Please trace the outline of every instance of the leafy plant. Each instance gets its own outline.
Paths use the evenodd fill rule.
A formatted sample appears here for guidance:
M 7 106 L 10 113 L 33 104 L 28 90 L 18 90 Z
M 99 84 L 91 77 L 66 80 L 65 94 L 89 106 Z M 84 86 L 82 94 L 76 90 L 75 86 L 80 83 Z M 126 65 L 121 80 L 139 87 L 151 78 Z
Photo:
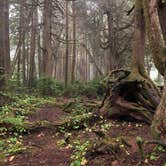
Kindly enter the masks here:
M 93 80 L 86 83 L 82 83 L 78 81 L 76 81 L 71 85 L 69 85 L 67 89 L 66 88 L 64 93 L 69 96 L 72 97 L 85 96 L 89 98 L 95 98 L 103 96 L 104 92 L 105 94 L 105 90 L 104 86 L 101 83 L 101 79 L 95 79 L 97 80 Z
M 71 157 L 72 161 L 70 165 L 71 166 L 81 166 L 86 164 L 87 162 L 85 156 L 86 153 L 91 144 L 89 143 L 91 142 L 87 141 L 82 144 L 80 144 L 80 140 L 79 142 L 78 140 L 74 142 L 75 146 L 75 149 Z
M 165 152 L 166 150 L 163 146 L 156 146 L 154 150 L 156 152 Z
M 58 146 L 62 146 L 62 147 L 66 146 L 66 142 L 63 138 L 62 140 L 60 140 L 57 142 Z
M 24 92 L 24 94 L 27 90 L 28 92 L 28 89 L 22 85 L 20 83 L 18 79 L 18 75 L 16 72 L 13 77 L 7 81 L 7 90 L 12 93 L 16 93 L 16 92 L 21 94 L 22 93 Z
M 23 146 L 21 140 L 17 140 L 19 139 L 15 137 L 12 137 L 7 139 L 1 140 L 0 141 L 0 150 L 1 154 L 3 154 L 5 156 L 11 155 L 12 154 L 19 153 L 26 150 L 26 147 Z
M 150 154 L 150 160 L 158 160 L 159 156 L 154 152 Z
M 63 84 L 57 81 L 52 78 L 47 76 L 42 76 L 44 77 L 39 78 L 36 83 L 37 92 L 42 95 L 45 96 L 58 96 L 62 94 L 63 88 Z
M 113 125 L 112 123 L 106 123 L 102 125 L 101 124 L 101 129 L 102 131 L 106 131 L 110 129 Z

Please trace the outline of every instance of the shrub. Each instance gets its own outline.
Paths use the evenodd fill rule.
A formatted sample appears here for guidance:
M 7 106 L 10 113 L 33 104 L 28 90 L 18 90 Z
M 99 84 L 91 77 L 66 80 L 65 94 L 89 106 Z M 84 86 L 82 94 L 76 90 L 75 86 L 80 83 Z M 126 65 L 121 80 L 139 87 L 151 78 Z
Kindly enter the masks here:
M 14 93 L 21 94 L 27 92 L 28 92 L 28 88 L 24 86 L 23 87 L 22 80 L 19 80 L 18 77 L 18 73 L 14 73 L 14 75 L 8 80 L 7 81 L 7 91 L 11 92 L 9 93 L 13 93 L 16 94 Z
M 98 96 L 99 97 L 103 96 L 103 95 L 105 91 L 103 85 L 101 83 L 100 79 L 96 79 L 98 80 L 93 80 L 85 84 L 84 88 L 83 88 L 81 93 L 83 94 L 81 95 L 85 95 L 90 98 L 93 98 Z
M 63 84 L 57 81 L 52 78 L 47 76 L 44 76 L 38 79 L 36 84 L 37 90 L 37 92 L 43 96 L 58 96 L 62 94 L 63 88 Z
M 12 78 L 8 80 L 7 83 L 7 90 L 11 92 L 17 91 L 19 87 L 18 86 L 18 80 L 16 78 Z
M 76 81 L 72 84 L 68 85 L 69 86 L 65 89 L 64 94 L 64 96 L 71 97 L 76 97 L 80 95 L 82 90 L 84 87 L 83 83 L 79 82 L 80 81 Z
M 101 83 L 101 79 L 95 79 L 97 80 L 93 80 L 86 83 L 82 83 L 78 81 L 75 82 L 66 89 L 65 90 L 65 95 L 69 96 L 70 97 L 85 96 L 89 98 L 94 98 L 103 96 L 105 92 L 105 88 L 104 87 Z

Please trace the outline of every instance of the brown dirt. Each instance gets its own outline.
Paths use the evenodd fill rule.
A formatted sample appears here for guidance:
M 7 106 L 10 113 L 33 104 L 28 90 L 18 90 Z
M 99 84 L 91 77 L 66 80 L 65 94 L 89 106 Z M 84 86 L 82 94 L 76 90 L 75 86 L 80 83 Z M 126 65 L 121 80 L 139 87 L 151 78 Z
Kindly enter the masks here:
M 143 160 L 141 158 L 139 151 L 138 146 L 136 142 L 136 137 L 139 136 L 145 140 L 151 140 L 153 139 L 150 133 L 150 126 L 147 126 L 149 125 L 143 123 L 143 124 L 132 122 L 115 121 L 109 120 L 111 121 L 109 122 L 113 124 L 113 126 L 108 132 L 111 138 L 123 137 L 131 146 L 126 148 L 127 147 L 122 148 L 121 152 L 112 158 L 107 154 L 98 156 L 92 160 L 87 164 L 90 166 L 100 166 L 101 162 L 103 166 L 164 166 L 164 163 L 166 163 L 166 154 L 165 152 L 161 153 L 162 152 L 157 153 L 156 151 L 156 153 L 159 158 L 155 161 L 156 160 L 150 160 L 147 156 L 147 159 Z M 156 146 L 157 145 L 144 145 L 143 148 L 145 153 L 147 154 L 151 154 Z M 139 127 L 136 125 L 140 125 Z
M 138 147 L 136 143 L 136 137 L 139 136 L 147 140 L 152 139 L 150 132 L 150 127 L 146 124 L 142 124 L 134 122 L 128 122 L 112 120 L 106 120 L 108 121 L 103 123 L 111 123 L 112 125 L 110 129 L 106 132 L 113 138 L 123 136 L 128 142 L 132 147 L 128 147 L 121 150 L 116 156 L 109 154 L 104 154 L 94 157 L 89 160 L 87 165 L 92 166 L 164 166 L 164 163 L 166 163 L 166 153 L 158 153 L 159 158 L 157 161 L 148 159 L 143 161 L 142 160 L 139 153 Z M 61 134 L 57 134 L 56 129 L 54 130 L 44 128 L 23 136 L 24 144 L 25 146 L 29 147 L 30 150 L 21 154 L 16 155 L 12 161 L 8 161 L 4 166 L 70 166 L 70 157 L 72 153 L 72 149 L 65 147 L 63 148 L 57 145 L 57 141 L 65 137 Z M 32 122 L 44 120 L 48 121 L 55 124 L 62 120 L 66 116 L 68 115 L 55 106 L 48 106 L 42 108 L 38 110 L 36 114 L 29 115 L 28 120 Z M 79 130 L 81 131 L 76 131 L 72 132 L 71 140 L 75 140 L 78 139 L 84 142 L 84 140 L 93 140 L 96 134 L 91 131 L 85 131 Z M 144 151 L 149 154 L 153 152 L 153 150 L 156 145 L 144 145 Z M 100 129 L 101 124 L 95 127 Z
M 5 164 L 5 165 L 10 166 L 66 166 L 70 165 L 70 161 L 71 149 L 59 148 L 61 147 L 57 146 L 57 142 L 60 138 L 60 136 L 56 136 L 56 130 L 44 129 L 43 127 L 43 129 L 29 134 L 24 136 L 24 145 L 28 147 L 28 151 L 21 154 L 15 156 L 14 160 Z M 30 115 L 28 119 L 30 122 L 41 121 L 45 120 L 50 122 L 54 122 L 54 124 L 58 123 L 65 115 L 66 117 L 66 113 L 62 112 L 59 108 L 51 107 L 46 106 L 48 108 L 44 107 L 41 109 L 35 114 Z
M 48 121 L 55 124 L 62 120 L 64 117 L 68 115 L 68 114 L 60 110 L 59 108 L 51 106 L 46 106 L 42 108 L 38 111 L 37 112 L 37 113 L 29 115 L 28 120 L 28 121 L 32 122 L 43 121 Z

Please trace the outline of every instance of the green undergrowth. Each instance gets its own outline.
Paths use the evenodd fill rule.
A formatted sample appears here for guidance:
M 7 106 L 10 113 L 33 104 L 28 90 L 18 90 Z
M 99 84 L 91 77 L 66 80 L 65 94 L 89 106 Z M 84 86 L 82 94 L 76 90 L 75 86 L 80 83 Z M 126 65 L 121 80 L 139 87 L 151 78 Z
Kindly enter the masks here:
M 26 147 L 23 146 L 22 141 L 22 135 L 25 131 L 26 133 L 25 125 L 27 122 L 27 115 L 35 112 L 35 110 L 42 106 L 46 104 L 51 105 L 55 104 L 55 98 L 42 98 L 33 96 L 25 95 L 21 95 L 5 94 L 8 95 L 12 100 L 12 102 L 7 104 L 0 107 L 0 158 L 0 162 L 4 161 L 6 156 L 9 156 L 16 153 L 20 153 L 22 151 L 26 150 Z
M 86 113 L 93 112 L 95 108 L 94 106 L 92 107 L 84 105 L 87 103 L 81 103 L 78 99 L 78 101 L 71 102 L 66 105 L 64 105 L 63 111 L 64 111 L 71 114 L 71 116 L 81 115 Z
M 88 149 L 91 148 L 92 144 L 91 145 L 90 141 L 86 141 L 83 143 L 81 143 L 78 139 L 76 142 L 75 140 L 73 144 L 74 146 L 75 147 L 73 152 L 71 156 L 71 162 L 70 166 L 79 166 L 86 165 L 87 163 L 86 157 L 85 156 Z
M 35 84 L 36 89 L 37 93 L 43 96 L 61 96 L 63 92 L 64 86 L 64 84 L 63 83 L 56 80 L 50 77 L 46 76 L 43 76 L 37 80 Z
M 68 85 L 67 88 L 65 87 L 64 83 L 57 80 L 48 76 L 42 76 L 34 81 L 31 88 L 29 90 L 29 88 L 22 85 L 18 80 L 17 73 L 16 74 L 13 78 L 8 81 L 7 86 L 8 91 L 15 93 L 16 92 L 22 94 L 25 92 L 28 93 L 34 93 L 41 96 L 46 97 L 50 96 L 55 97 L 64 96 L 77 98 L 75 97 L 82 97 L 82 96 L 90 98 L 102 98 L 105 92 L 105 88 L 101 82 L 103 79 L 104 78 L 99 78 L 92 80 L 88 82 L 82 82 L 78 80 L 73 83 Z
M 26 148 L 22 143 L 22 139 L 20 135 L 19 137 L 14 136 L 12 137 L 10 137 L 6 139 L 0 139 L 0 163 L 2 163 L 6 162 L 6 157 L 9 156 L 24 152 L 25 151 L 27 150 L 27 146 Z
M 101 98 L 105 92 L 105 89 L 102 83 L 101 82 L 102 79 L 100 78 L 98 79 L 97 79 L 90 81 L 86 83 L 81 83 L 80 81 L 76 81 L 72 84 L 71 84 L 65 89 L 64 90 L 64 95 L 67 95 L 69 97 L 75 97 L 82 96 L 90 98 Z
M 58 128 L 58 130 L 62 133 L 64 133 L 68 131 L 69 130 L 78 130 L 86 128 L 91 124 L 93 124 L 96 122 L 93 122 L 95 118 L 96 117 L 92 114 L 94 113 L 96 109 L 95 107 L 91 107 L 86 105 L 88 103 L 79 103 L 79 101 L 77 102 L 72 102 L 64 106 L 63 111 L 69 113 L 69 116 L 65 118 L 63 122 Z
M 55 99 L 51 98 L 41 98 L 33 96 L 29 96 L 27 95 L 23 97 L 21 97 L 15 96 L 13 102 L 7 105 L 0 107 L 0 131 L 4 131 L 1 129 L 5 127 L 6 127 L 8 131 L 12 131 L 21 132 L 21 134 L 24 130 L 23 128 L 25 120 L 26 120 L 26 115 L 34 112 L 34 110 L 35 110 L 42 105 L 47 104 L 53 104 L 55 103 Z M 3 135 L 2 132 L 0 134 L 1 137 Z
M 63 123 L 63 124 L 58 127 L 58 131 L 61 131 L 59 132 L 64 133 L 69 130 L 77 130 L 82 129 L 87 127 L 89 122 L 89 118 L 90 118 L 92 114 L 90 113 L 86 113 L 86 114 L 71 116 L 65 119 Z

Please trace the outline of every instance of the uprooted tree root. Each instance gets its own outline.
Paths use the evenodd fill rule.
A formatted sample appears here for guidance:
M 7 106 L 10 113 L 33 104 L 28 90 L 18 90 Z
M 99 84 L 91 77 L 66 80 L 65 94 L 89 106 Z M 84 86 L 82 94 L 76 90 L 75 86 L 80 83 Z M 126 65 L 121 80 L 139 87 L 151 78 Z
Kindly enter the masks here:
M 132 71 L 120 69 L 121 70 L 116 70 L 111 72 L 109 76 L 105 79 L 105 85 L 107 89 L 107 93 L 104 100 L 103 101 L 101 109 L 102 114 L 105 114 L 106 116 L 119 118 L 120 117 L 126 117 L 131 118 L 145 122 L 149 124 L 151 124 L 153 115 L 159 103 L 160 99 L 161 96 L 159 91 L 155 86 L 153 83 L 147 76 L 136 71 Z

